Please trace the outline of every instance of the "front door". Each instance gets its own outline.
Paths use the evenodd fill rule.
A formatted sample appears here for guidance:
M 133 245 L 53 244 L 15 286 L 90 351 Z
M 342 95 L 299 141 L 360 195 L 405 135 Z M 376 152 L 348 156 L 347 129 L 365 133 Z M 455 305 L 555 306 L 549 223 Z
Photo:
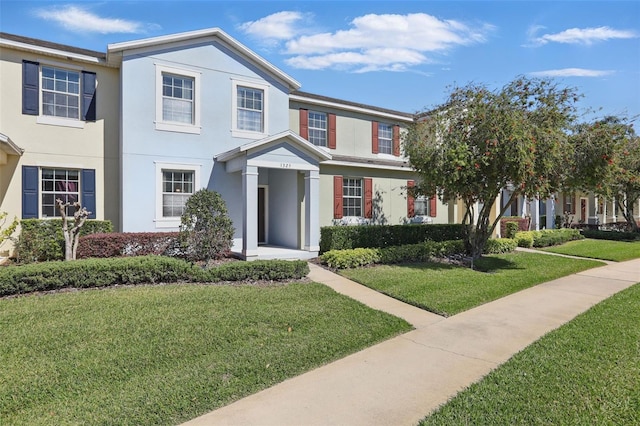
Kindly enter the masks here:
M 258 244 L 267 244 L 267 204 L 268 200 L 267 195 L 268 191 L 266 186 L 258 186 L 258 213 L 257 217 L 258 221 Z

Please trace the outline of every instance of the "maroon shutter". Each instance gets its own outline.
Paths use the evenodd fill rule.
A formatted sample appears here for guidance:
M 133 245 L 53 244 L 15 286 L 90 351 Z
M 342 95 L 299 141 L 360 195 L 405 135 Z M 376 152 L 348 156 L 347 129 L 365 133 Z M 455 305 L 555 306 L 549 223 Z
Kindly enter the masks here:
M 394 125 L 393 128 L 393 155 L 396 156 L 400 156 L 400 128 L 398 125 Z
M 372 121 L 372 153 L 374 154 L 378 154 L 379 152 L 379 148 L 378 141 L 379 143 L 378 136 L 378 122 L 376 121 Z
M 436 217 L 437 215 L 437 198 L 434 194 L 434 196 L 430 197 L 429 201 L 430 205 L 429 210 L 429 215 L 432 217 Z
M 300 136 L 303 138 L 308 140 L 308 110 L 306 109 L 300 109 Z
M 364 218 L 372 218 L 373 210 L 373 187 L 371 178 L 364 178 Z
M 409 188 L 413 188 L 415 186 L 415 182 L 412 180 L 408 180 L 407 183 L 407 216 L 410 218 L 415 216 L 415 207 L 414 209 L 415 200 L 413 196 L 410 192 Z
M 331 150 L 336 148 L 336 115 L 332 113 L 328 114 L 328 146 Z
M 572 209 L 571 214 L 576 214 L 576 207 L 578 199 L 579 198 L 575 195 L 572 195 Z
M 343 176 L 334 176 L 334 219 L 341 219 L 343 216 Z

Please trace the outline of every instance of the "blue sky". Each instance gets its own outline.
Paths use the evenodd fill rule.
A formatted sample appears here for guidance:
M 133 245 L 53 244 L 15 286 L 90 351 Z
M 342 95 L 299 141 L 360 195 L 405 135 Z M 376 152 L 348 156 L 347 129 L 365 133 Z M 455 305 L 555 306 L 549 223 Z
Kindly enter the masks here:
M 612 114 L 632 117 L 640 115 L 640 2 L 636 1 L 428 1 L 191 1 L 0 1 L 0 31 L 106 52 L 107 44 L 206 28 L 218 27 L 302 83 L 303 91 L 409 112 L 432 108 L 446 100 L 448 87 L 473 82 L 500 87 L 519 75 L 555 77 L 561 85 L 577 87 L 584 97 L 580 102 L 580 107 L 596 109 L 587 118 Z

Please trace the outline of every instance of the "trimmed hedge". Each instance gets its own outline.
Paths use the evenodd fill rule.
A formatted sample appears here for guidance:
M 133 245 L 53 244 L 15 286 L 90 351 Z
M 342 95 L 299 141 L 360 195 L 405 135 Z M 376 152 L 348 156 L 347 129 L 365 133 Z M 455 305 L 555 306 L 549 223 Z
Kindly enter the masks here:
M 56 290 L 66 288 L 80 288 L 101 287 L 115 285 L 151 283 L 234 281 L 249 280 L 276 280 L 299 279 L 307 275 L 309 271 L 307 263 L 301 260 L 293 261 L 269 260 L 250 262 L 236 262 L 205 270 L 181 259 L 158 256 L 140 256 L 108 259 L 87 259 L 68 262 L 50 262 L 0 268 L 0 296 L 5 296 L 40 291 Z
M 518 245 L 516 240 L 511 238 L 506 238 L 496 239 L 490 238 L 487 242 L 484 249 L 484 254 L 499 254 L 512 252 L 516 249 Z
M 515 238 L 518 246 L 527 248 L 534 247 L 544 247 L 562 244 L 569 241 L 582 239 L 585 237 L 576 229 L 568 229 L 563 229 L 544 230 L 536 231 L 526 231 L 516 233 Z
M 77 254 L 77 259 L 88 258 L 105 258 L 131 256 L 160 255 L 165 254 L 175 248 L 177 252 L 179 232 L 149 232 L 147 233 L 98 233 L 84 236 L 79 239 Z
M 20 222 L 21 226 L 21 231 L 16 244 L 16 257 L 18 262 L 25 263 L 59 260 L 64 260 L 64 239 L 62 231 L 62 219 L 25 219 Z M 111 232 L 113 228 L 110 221 L 87 220 L 80 230 L 80 235 L 83 236 L 95 233 L 104 233 Z
M 620 241 L 633 241 L 640 240 L 640 233 L 638 232 L 605 231 L 601 230 L 583 229 L 582 234 L 585 238 L 598 239 Z
M 378 225 L 356 226 L 333 226 L 321 227 L 320 253 L 332 250 L 363 248 L 378 248 L 422 243 L 428 240 L 437 241 L 462 240 L 464 236 L 464 225 L 458 224 L 439 224 L 423 225 L 418 224 L 414 225 Z

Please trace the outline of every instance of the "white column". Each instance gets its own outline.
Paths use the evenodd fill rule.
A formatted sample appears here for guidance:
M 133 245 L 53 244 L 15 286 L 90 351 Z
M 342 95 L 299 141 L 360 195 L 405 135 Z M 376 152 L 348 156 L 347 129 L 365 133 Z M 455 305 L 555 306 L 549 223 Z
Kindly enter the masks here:
M 540 229 L 539 223 L 540 221 L 540 216 L 539 199 L 535 198 L 529 201 L 529 210 L 531 217 L 531 229 L 536 231 Z
M 604 196 L 603 198 L 603 212 L 602 210 L 603 224 L 604 224 L 608 223 L 607 216 L 607 201 L 608 201 Z
M 248 260 L 256 259 L 258 254 L 258 232 L 257 228 L 258 220 L 258 168 L 255 166 L 250 166 L 244 165 L 242 173 L 242 187 L 244 200 L 243 207 L 243 246 L 242 253 L 244 258 Z
M 320 238 L 319 207 L 320 196 L 319 189 L 319 171 L 305 171 L 305 232 L 305 243 L 304 250 L 312 252 L 317 252 L 320 250 L 319 245 Z
M 615 197 L 612 197 L 612 222 L 617 222 L 616 211 L 616 201 Z
M 545 224 L 547 229 L 555 229 L 555 194 L 551 197 L 547 199 L 546 204 L 546 224 Z

